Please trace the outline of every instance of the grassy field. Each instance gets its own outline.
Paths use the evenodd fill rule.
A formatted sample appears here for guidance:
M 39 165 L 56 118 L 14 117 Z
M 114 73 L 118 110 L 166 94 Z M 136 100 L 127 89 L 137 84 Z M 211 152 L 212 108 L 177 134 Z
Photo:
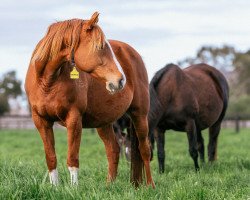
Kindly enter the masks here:
M 60 186 L 56 187 L 52 187 L 49 183 L 42 142 L 37 131 L 25 130 L 0 130 L 0 199 L 103 199 L 115 200 L 122 199 L 208 199 L 250 199 L 250 129 L 246 130 L 242 129 L 238 135 L 231 130 L 223 130 L 219 138 L 218 155 L 218 161 L 212 165 L 206 164 L 202 167 L 199 173 L 195 173 L 192 160 L 189 156 L 186 134 L 170 132 L 166 135 L 166 171 L 164 175 L 159 175 L 157 162 L 155 156 L 152 165 L 153 176 L 156 184 L 156 190 L 143 186 L 135 190 L 129 182 L 129 165 L 123 157 L 119 164 L 119 174 L 115 182 L 109 185 L 106 184 L 107 163 L 103 145 L 97 134 L 93 134 L 88 131 L 83 132 L 80 156 L 80 168 L 79 185 L 73 188 L 69 183 L 69 174 L 66 165 L 66 154 L 67 150 L 66 131 L 62 130 L 57 130 L 55 134 L 56 138 L 56 146 L 58 162 L 58 167 L 60 179 Z M 207 133 L 204 133 L 206 145 L 207 143 Z

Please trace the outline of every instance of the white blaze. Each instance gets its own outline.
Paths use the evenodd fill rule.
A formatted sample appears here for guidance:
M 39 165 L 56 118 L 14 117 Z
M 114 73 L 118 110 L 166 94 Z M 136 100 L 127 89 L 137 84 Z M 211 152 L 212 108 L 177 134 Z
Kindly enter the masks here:
M 50 172 L 49 173 L 50 182 L 51 184 L 56 186 L 57 184 L 58 186 L 58 173 L 57 169 L 55 169 Z
M 115 55 L 110 44 L 106 38 L 106 42 L 108 46 L 109 47 L 114 61 L 118 69 L 123 76 L 123 81 L 124 79 L 123 83 L 123 86 L 125 86 L 126 82 L 126 77 L 122 68 Z

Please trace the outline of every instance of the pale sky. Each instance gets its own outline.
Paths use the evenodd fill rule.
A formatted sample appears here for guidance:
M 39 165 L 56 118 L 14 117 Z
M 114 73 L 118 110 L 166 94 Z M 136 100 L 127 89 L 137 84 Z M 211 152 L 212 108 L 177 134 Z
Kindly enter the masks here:
M 203 45 L 214 45 L 219 46 L 225 44 L 234 45 L 236 49 L 244 51 L 250 48 L 250 0 L 207 0 L 203 1 L 195 0 L 150 0 L 139 1 L 135 0 L 116 1 L 114 0 L 93 0 L 89 1 L 79 0 L 44 0 L 40 1 L 30 0 L 0 0 L 0 75 L 8 71 L 13 69 L 17 70 L 19 78 L 24 79 L 32 51 L 37 43 L 45 34 L 48 26 L 55 21 L 77 18 L 87 19 L 96 11 L 100 12 L 99 23 L 105 34 L 108 39 L 116 39 L 127 43 L 134 47 L 142 56 L 147 68 L 150 80 L 155 72 L 170 62 L 174 63 L 189 56 L 194 56 L 197 50 Z

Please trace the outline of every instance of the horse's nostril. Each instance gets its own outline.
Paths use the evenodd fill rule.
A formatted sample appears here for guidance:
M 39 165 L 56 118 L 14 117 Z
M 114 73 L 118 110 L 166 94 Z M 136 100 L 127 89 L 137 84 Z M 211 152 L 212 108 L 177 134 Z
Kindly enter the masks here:
M 113 83 L 110 83 L 108 84 L 111 91 L 115 89 L 115 87 Z
M 119 89 L 122 89 L 124 85 L 123 86 L 124 80 L 122 77 L 119 81 Z

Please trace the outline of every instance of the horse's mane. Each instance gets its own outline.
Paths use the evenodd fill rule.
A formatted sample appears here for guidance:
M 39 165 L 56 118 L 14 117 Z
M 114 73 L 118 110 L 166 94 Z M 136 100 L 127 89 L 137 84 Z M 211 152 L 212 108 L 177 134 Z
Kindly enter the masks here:
M 37 45 L 34 51 L 32 56 L 32 60 L 46 61 L 51 60 L 57 56 L 62 49 L 66 48 L 70 48 L 71 51 L 76 49 L 79 46 L 80 36 L 84 22 L 84 20 L 80 19 L 70 19 L 72 20 L 67 20 L 54 23 L 50 25 L 46 34 L 40 41 Z M 92 50 L 99 49 L 103 48 L 105 44 L 105 38 L 104 34 L 101 29 L 98 25 L 94 25 L 90 32 L 92 36 L 92 46 L 93 46 Z

